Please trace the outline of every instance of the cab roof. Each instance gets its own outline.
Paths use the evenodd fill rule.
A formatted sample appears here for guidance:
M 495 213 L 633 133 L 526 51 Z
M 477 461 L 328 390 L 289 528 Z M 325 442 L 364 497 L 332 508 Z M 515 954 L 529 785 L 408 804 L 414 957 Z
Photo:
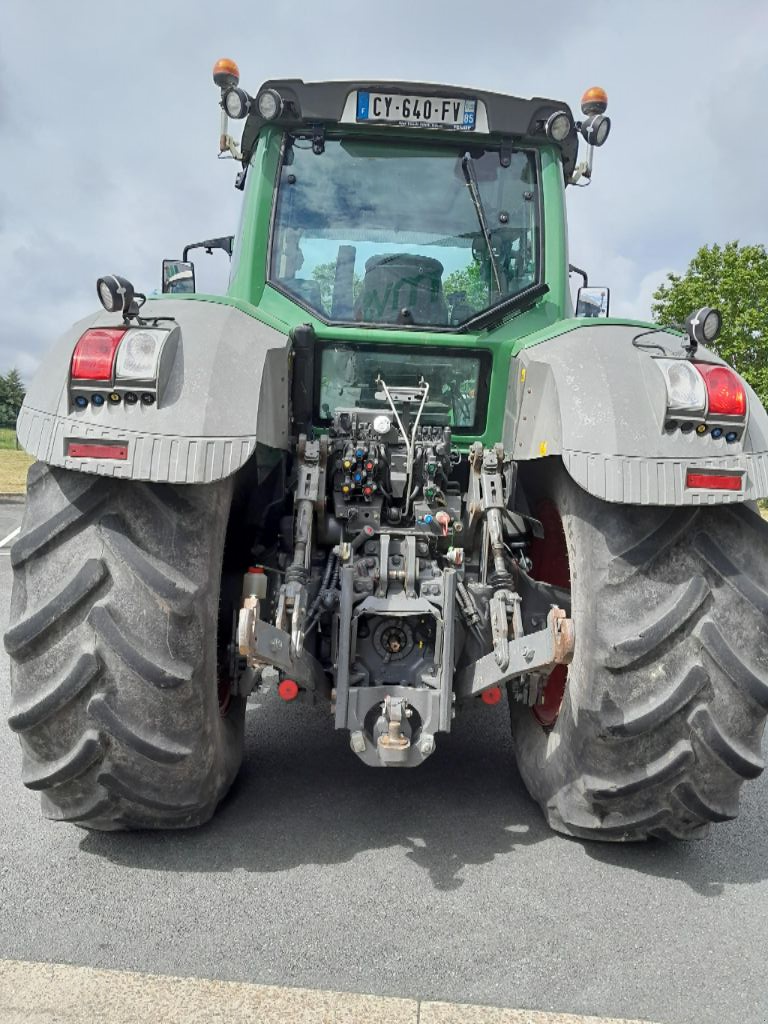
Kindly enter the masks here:
M 540 143 L 545 140 L 544 124 L 550 115 L 557 111 L 566 111 L 574 124 L 574 117 L 567 103 L 540 97 L 526 99 L 488 91 L 430 83 L 374 80 L 362 81 L 305 82 L 299 79 L 268 80 L 261 87 L 256 96 L 269 89 L 277 92 L 283 100 L 283 111 L 269 122 L 260 115 L 255 101 L 245 124 L 241 145 L 244 164 L 250 159 L 261 129 L 265 124 L 275 124 L 290 130 L 311 132 L 316 129 L 333 128 L 339 125 L 359 126 L 356 116 L 355 94 L 361 92 L 448 98 L 476 99 L 478 103 L 477 125 L 473 131 L 453 131 L 457 136 L 491 138 L 497 143 L 507 140 L 513 145 L 526 141 Z M 562 154 L 565 180 L 569 179 L 576 163 L 578 147 L 578 136 L 574 126 L 564 141 L 558 144 Z M 396 124 L 384 125 L 400 134 L 413 129 Z M 425 129 L 439 130 L 444 134 L 452 129 Z

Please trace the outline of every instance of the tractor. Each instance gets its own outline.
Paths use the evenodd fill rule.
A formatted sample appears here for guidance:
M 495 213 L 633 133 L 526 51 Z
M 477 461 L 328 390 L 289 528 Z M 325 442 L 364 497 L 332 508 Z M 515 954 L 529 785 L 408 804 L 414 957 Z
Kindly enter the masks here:
M 237 233 L 192 244 L 163 264 L 162 291 L 148 297 L 119 274 L 98 278 L 100 310 L 74 325 L 50 351 L 28 391 L 17 425 L 19 442 L 33 457 L 23 524 L 11 552 L 14 580 L 6 648 L 11 660 L 10 726 L 22 742 L 22 783 L 40 793 L 44 816 L 95 830 L 184 828 L 208 821 L 236 777 L 242 759 L 246 701 L 269 692 L 286 710 L 309 704 L 349 741 L 351 763 L 396 770 L 439 758 L 441 741 L 462 713 L 509 714 L 519 774 L 553 830 L 593 840 L 690 839 L 737 815 L 741 784 L 763 771 L 760 746 L 768 704 L 768 532 L 756 502 L 768 495 L 768 417 L 752 389 L 716 353 L 721 314 L 707 307 L 668 327 L 609 316 L 609 293 L 568 262 L 565 195 L 592 181 L 595 152 L 611 131 L 604 89 L 587 89 L 578 120 L 565 102 L 415 82 L 270 80 L 253 95 L 240 88 L 237 64 L 224 58 L 213 67 L 221 107 L 218 155 L 235 158 L 243 211 Z M 225 294 L 199 294 L 189 251 L 225 251 L 231 272 Z M 573 273 L 584 278 L 574 304 Z

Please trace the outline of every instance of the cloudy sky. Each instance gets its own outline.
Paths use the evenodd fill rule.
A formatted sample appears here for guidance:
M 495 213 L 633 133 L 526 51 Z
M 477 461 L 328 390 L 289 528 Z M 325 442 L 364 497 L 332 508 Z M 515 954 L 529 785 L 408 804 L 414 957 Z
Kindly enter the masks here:
M 447 0 L 331 0 L 282 3 L 187 0 L 164 4 L 151 0 L 115 5 L 87 0 L 3 0 L 0 33 L 0 373 L 15 365 L 28 377 L 60 331 L 95 307 L 95 278 L 105 272 L 122 272 L 142 290 L 157 288 L 162 256 L 177 256 L 188 241 L 234 232 L 241 195 L 233 189 L 234 163 L 216 160 L 219 110 L 210 67 L 220 55 L 238 60 L 244 87 L 253 93 L 267 77 L 407 79 L 466 84 L 523 96 L 541 95 L 566 100 L 576 111 L 583 88 L 596 83 L 608 89 L 613 125 L 610 140 L 597 155 L 595 179 L 588 189 L 568 189 L 571 261 L 588 269 L 592 282 L 612 286 L 612 312 L 647 317 L 651 293 L 669 270 L 683 270 L 699 245 L 716 241 L 768 242 L 766 99 L 768 95 L 768 3 L 764 0 L 569 0 L 486 0 L 477 4 Z M 197 259 L 199 289 L 219 288 L 226 275 L 223 253 Z

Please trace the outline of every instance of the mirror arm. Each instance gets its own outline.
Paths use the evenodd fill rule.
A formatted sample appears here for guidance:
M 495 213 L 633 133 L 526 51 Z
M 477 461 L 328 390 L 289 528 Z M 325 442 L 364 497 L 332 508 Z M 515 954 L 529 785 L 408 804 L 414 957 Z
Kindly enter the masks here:
M 184 262 L 188 261 L 187 257 L 190 250 L 197 248 L 204 248 L 209 255 L 214 248 L 224 250 L 231 259 L 233 250 L 234 236 L 223 236 L 216 238 L 210 239 L 195 243 L 191 243 L 184 248 L 182 258 Z
M 586 271 L 574 265 L 569 263 L 569 273 L 575 273 L 581 276 L 583 280 L 583 287 L 588 287 L 588 276 Z

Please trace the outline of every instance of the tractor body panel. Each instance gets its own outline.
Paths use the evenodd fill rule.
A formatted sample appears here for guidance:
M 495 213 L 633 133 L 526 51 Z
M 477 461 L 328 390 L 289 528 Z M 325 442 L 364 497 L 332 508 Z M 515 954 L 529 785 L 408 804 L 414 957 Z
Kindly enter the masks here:
M 179 483 L 208 483 L 235 473 L 252 455 L 257 444 L 278 449 L 288 445 L 288 348 L 286 335 L 232 305 L 175 299 L 156 302 L 150 299 L 144 309 L 150 314 L 174 317 L 182 328 L 168 379 L 156 405 L 122 404 L 74 409 L 67 386 L 72 352 L 79 337 L 90 327 L 120 326 L 115 317 L 102 311 L 78 323 L 54 346 L 29 389 L 16 427 L 21 445 L 32 455 L 51 465 L 124 479 Z M 75 458 L 67 453 L 71 441 L 126 443 L 126 459 Z
M 633 339 L 659 345 L 672 355 L 681 352 L 681 337 L 660 330 L 643 338 L 649 326 L 607 321 L 564 322 L 564 333 L 523 349 L 511 364 L 503 440 L 518 460 L 533 460 L 559 454 L 570 474 L 586 491 L 606 501 L 644 505 L 681 505 L 751 501 L 768 496 L 768 414 L 747 384 L 749 414 L 743 434 L 734 442 L 713 438 L 709 430 L 701 436 L 693 430 L 667 429 L 667 399 L 664 379 L 653 357 L 662 353 L 633 346 Z M 706 494 L 686 487 L 687 470 L 743 471 L 745 484 L 741 490 Z M 697 360 L 726 365 L 713 353 L 699 347 Z

